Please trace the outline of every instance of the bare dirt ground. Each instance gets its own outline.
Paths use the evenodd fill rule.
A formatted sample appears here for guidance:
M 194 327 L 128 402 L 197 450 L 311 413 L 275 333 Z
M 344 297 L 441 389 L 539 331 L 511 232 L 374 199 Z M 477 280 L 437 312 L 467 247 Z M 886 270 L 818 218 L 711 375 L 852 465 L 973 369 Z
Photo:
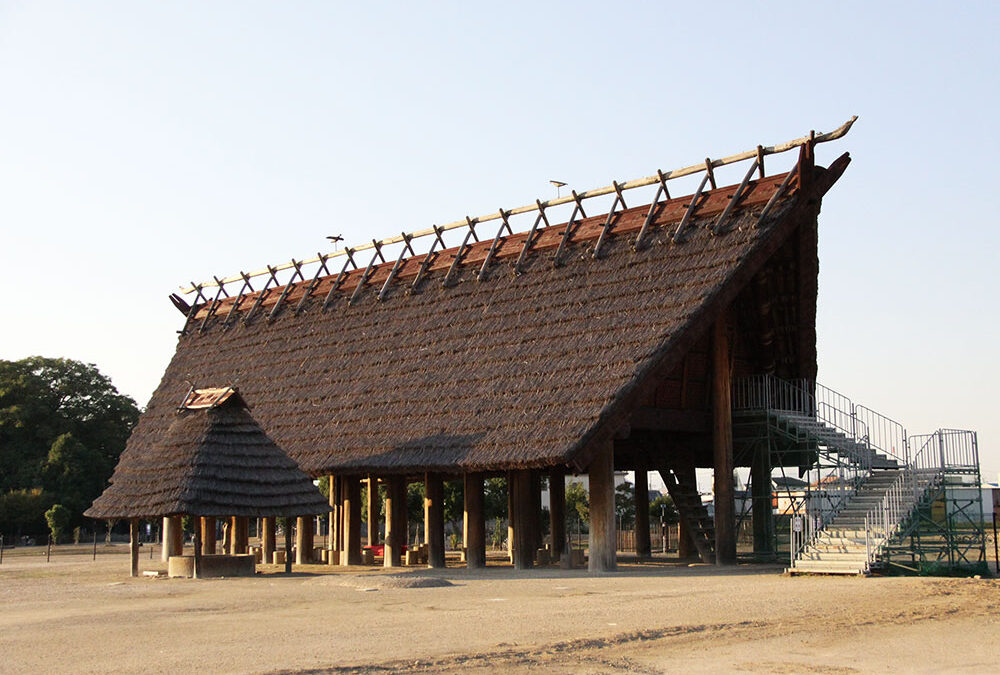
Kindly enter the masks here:
M 435 673 L 522 672 L 541 670 L 558 673 L 671 672 L 812 673 L 895 672 L 996 672 L 1000 667 L 1000 581 L 988 579 L 784 577 L 779 567 L 743 566 L 727 569 L 666 563 L 622 565 L 620 572 L 600 576 L 554 569 L 517 572 L 508 567 L 492 567 L 476 574 L 459 567 L 436 571 L 413 569 L 391 574 L 375 568 L 301 567 L 309 572 L 284 576 L 268 565 L 256 578 L 205 580 L 128 578 L 126 546 L 117 546 L 118 554 L 61 554 L 46 565 L 43 556 L 7 555 L 0 567 L 0 672 L 311 673 L 423 671 Z M 145 569 L 162 568 L 160 561 L 142 560 Z

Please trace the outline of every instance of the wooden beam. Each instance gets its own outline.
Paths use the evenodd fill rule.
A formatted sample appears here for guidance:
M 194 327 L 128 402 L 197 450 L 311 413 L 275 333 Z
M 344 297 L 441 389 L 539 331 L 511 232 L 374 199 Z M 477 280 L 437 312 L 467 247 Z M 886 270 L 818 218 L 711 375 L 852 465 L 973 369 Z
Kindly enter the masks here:
M 682 517 L 679 522 L 678 533 L 678 557 L 681 561 L 699 557 L 696 549 L 693 538 L 694 534 Z M 675 464 L 673 470 L 677 478 L 678 482 L 687 485 L 697 485 L 696 469 L 693 460 Z
M 484 478 L 482 473 L 469 473 L 464 475 L 464 525 L 466 557 L 466 564 L 468 569 L 476 569 L 486 567 L 485 531 L 484 492 Z
M 163 562 L 168 562 L 170 556 L 177 555 L 182 555 L 183 543 L 182 521 L 180 516 L 169 516 L 163 518 L 163 548 L 161 557 Z
M 386 480 L 387 490 L 385 505 L 385 534 L 384 567 L 400 567 L 402 562 L 402 548 L 406 542 L 406 531 L 407 527 L 406 512 L 406 487 L 405 478 L 400 475 L 393 475 Z
M 651 557 L 651 545 L 649 525 L 649 507 L 648 474 L 646 465 L 643 463 L 635 467 L 635 485 L 634 489 L 635 507 L 635 546 L 637 557 Z
M 445 567 L 443 498 L 443 482 L 441 473 L 425 473 L 425 526 L 426 542 L 428 546 L 428 568 L 440 568 Z
M 715 509 L 716 565 L 736 564 L 736 552 L 735 494 L 733 480 L 734 461 L 733 452 L 731 398 L 731 370 L 728 311 L 716 321 L 713 329 L 712 352 L 713 377 L 712 382 L 713 444 Z
M 130 519 L 130 577 L 139 577 L 139 523 L 138 519 Z
M 709 415 L 705 410 L 689 409 L 672 409 L 652 407 L 642 407 L 633 411 L 629 422 L 633 431 L 643 430 L 700 433 L 708 432 L 711 428 L 711 420 Z
M 615 499 L 613 441 L 606 441 L 603 448 L 592 460 L 588 469 L 590 492 L 590 508 L 589 559 L 588 568 L 590 572 L 595 573 L 616 570 L 616 546 Z
M 345 476 L 341 478 L 343 500 L 342 504 L 343 516 L 343 540 L 344 544 L 340 557 L 341 565 L 361 565 L 361 538 L 360 534 L 361 496 L 360 479 L 356 476 Z
M 566 551 L 565 493 L 565 471 L 561 468 L 555 468 L 549 472 L 550 518 L 550 529 L 552 545 L 551 547 L 553 560 L 558 562 Z

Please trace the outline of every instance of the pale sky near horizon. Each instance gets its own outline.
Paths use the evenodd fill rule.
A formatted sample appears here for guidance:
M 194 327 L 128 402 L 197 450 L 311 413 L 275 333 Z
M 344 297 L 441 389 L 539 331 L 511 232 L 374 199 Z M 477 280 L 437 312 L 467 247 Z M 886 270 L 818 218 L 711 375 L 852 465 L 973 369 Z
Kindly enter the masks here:
M 165 297 L 183 284 L 325 252 L 329 233 L 356 243 L 554 197 L 553 178 L 581 190 L 633 178 L 837 127 L 855 113 L 861 117 L 847 138 L 818 148 L 822 165 L 849 150 L 854 162 L 825 200 L 820 218 L 819 380 L 920 433 L 948 427 L 978 430 L 985 479 L 996 481 L 1000 466 L 1000 421 L 991 397 L 1000 379 L 996 181 L 1000 9 L 993 3 L 714 3 L 503 3 L 481 9 L 473 3 L 197 2 L 0 2 L 0 280 L 4 284 L 0 357 L 63 356 L 94 363 L 144 406 L 172 354 L 182 318 Z

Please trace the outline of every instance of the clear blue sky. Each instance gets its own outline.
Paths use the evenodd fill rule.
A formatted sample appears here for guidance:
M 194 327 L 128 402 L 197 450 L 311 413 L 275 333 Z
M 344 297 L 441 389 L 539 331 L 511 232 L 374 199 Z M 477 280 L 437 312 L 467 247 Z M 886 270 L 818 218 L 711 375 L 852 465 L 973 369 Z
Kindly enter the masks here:
M 1000 423 L 993 395 L 1000 377 L 998 338 L 997 114 L 1000 13 L 995 3 L 709 3 L 495 3 L 485 10 L 474 3 L 194 2 L 7 2 L 0 2 L 0 275 L 3 287 L 0 357 L 66 356 L 94 363 L 144 405 L 172 354 L 181 318 L 165 297 L 183 283 L 313 254 L 336 232 L 355 243 L 553 196 L 552 177 L 584 189 L 668 169 L 837 126 L 855 113 L 862 117 L 846 140 L 819 148 L 822 164 L 847 149 L 855 161 L 825 201 L 820 223 L 820 381 L 902 421 L 914 434 L 943 426 L 978 429 L 986 477 L 1000 472 Z

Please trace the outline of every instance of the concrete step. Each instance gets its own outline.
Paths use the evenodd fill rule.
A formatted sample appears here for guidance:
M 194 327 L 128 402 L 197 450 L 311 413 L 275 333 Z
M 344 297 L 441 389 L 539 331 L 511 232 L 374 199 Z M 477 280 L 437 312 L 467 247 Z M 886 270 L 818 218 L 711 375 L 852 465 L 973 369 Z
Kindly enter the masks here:
M 863 573 L 863 565 L 850 561 L 846 562 L 837 562 L 814 560 L 796 560 L 790 571 L 794 573 L 837 574 L 846 574 L 859 575 Z

